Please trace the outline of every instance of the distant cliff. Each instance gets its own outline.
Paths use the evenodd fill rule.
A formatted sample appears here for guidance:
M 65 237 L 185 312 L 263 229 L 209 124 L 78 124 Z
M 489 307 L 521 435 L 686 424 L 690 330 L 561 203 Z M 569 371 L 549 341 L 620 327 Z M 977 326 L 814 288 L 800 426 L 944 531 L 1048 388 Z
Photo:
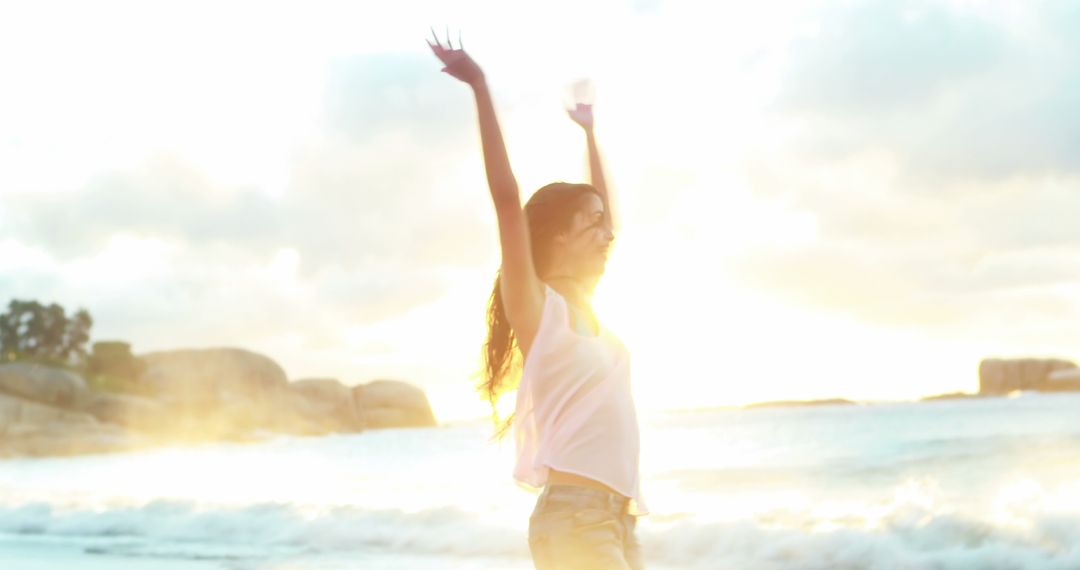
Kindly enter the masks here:
M 1060 359 L 1038 359 L 1034 358 L 1008 359 L 990 358 L 982 361 L 979 366 L 980 394 L 989 395 L 1005 394 L 1018 390 L 1028 390 L 1052 392 L 1069 391 L 1080 391 L 1080 368 L 1073 362 Z

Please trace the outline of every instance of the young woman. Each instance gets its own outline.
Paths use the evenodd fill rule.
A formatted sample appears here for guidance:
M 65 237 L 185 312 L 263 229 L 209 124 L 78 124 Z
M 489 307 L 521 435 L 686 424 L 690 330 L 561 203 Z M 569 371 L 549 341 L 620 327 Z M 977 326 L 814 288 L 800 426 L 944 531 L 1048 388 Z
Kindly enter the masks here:
M 570 115 L 586 132 L 593 184 L 550 183 L 536 191 L 522 209 L 518 186 L 510 166 L 484 73 L 464 50 L 436 37 L 432 49 L 446 67 L 441 70 L 471 86 L 475 96 L 487 180 L 497 215 L 502 258 L 489 303 L 483 390 L 493 406 L 499 395 L 517 387 L 516 409 L 496 434 L 500 436 L 513 426 L 517 456 L 513 477 L 522 487 L 535 491 L 543 486 L 529 520 L 529 544 L 535 568 L 642 569 L 641 550 L 635 535 L 637 517 L 648 513 L 639 486 L 639 434 L 635 405 L 630 392 L 629 356 L 623 344 L 596 320 L 590 306 L 591 291 L 604 270 L 613 236 L 610 212 L 593 130 L 591 106 L 579 104 Z M 517 385 L 512 380 L 520 369 Z

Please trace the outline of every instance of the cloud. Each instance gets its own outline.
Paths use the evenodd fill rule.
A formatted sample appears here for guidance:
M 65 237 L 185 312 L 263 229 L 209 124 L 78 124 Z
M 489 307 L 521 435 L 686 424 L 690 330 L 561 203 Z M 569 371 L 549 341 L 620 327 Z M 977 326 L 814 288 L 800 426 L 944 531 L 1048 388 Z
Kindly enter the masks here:
M 737 278 L 797 304 L 887 325 L 951 331 L 961 338 L 985 330 L 1040 339 L 1076 339 L 1080 225 L 1077 220 L 1080 71 L 1080 9 L 1065 3 L 874 2 L 778 3 L 735 10 L 718 24 L 697 3 L 647 2 L 589 8 L 619 25 L 597 35 L 578 17 L 553 50 L 524 44 L 515 27 L 493 28 L 473 37 L 498 91 L 516 172 L 526 192 L 553 178 L 577 179 L 581 173 L 581 141 L 558 107 L 558 80 L 594 70 L 601 89 L 602 145 L 626 224 L 625 240 L 669 251 L 652 263 L 673 263 L 689 281 L 706 282 L 717 274 L 698 259 L 722 259 Z M 479 326 L 499 248 L 468 89 L 441 73 L 417 34 L 413 52 L 386 51 L 413 23 L 408 14 L 362 40 L 370 54 L 340 55 L 360 47 L 350 26 L 333 26 L 332 34 L 281 44 L 279 28 L 265 27 L 237 52 L 214 43 L 188 51 L 146 35 L 148 51 L 115 50 L 82 54 L 76 79 L 98 77 L 91 102 L 68 101 L 65 48 L 23 66 L 22 79 L 36 78 L 35 61 L 57 68 L 56 81 L 29 82 L 7 114 L 24 117 L 0 144 L 0 156 L 16 164 L 0 189 L 0 293 L 88 307 L 97 319 L 96 333 L 135 340 L 139 350 L 219 341 L 261 347 L 286 364 L 305 362 L 304 375 L 341 370 L 401 374 L 423 368 L 428 381 L 466 370 L 445 365 L 474 347 L 456 327 L 475 314 Z M 296 15 L 321 33 L 340 13 Z M 148 70 L 135 87 L 123 87 L 135 62 Z M 548 8 L 527 15 L 563 25 Z M 93 64 L 113 52 L 126 56 L 102 68 Z M 498 16 L 523 18 L 514 8 Z M 414 345 L 427 346 L 419 363 Z
M 1062 3 L 1025 3 L 1020 14 L 1004 14 L 941 2 L 887 2 L 843 4 L 827 10 L 818 19 L 819 33 L 790 44 L 789 62 L 776 104 L 777 110 L 806 121 L 806 129 L 798 142 L 800 150 L 819 157 L 837 157 L 868 146 L 896 151 L 907 175 L 922 182 L 936 177 L 996 179 L 1053 172 L 1076 172 L 1080 164 L 1080 113 L 1080 37 L 1075 34 L 1080 18 L 1080 8 Z
M 342 344 L 346 328 L 391 319 L 443 296 L 461 273 L 492 271 L 497 243 L 480 164 L 475 164 L 473 115 L 466 90 L 438 72 L 438 62 L 409 53 L 342 57 L 329 67 L 318 131 L 299 142 L 291 156 L 285 193 L 273 197 L 262 188 L 216 181 L 183 155 L 158 154 L 131 168 L 101 172 L 73 191 L 48 193 L 8 192 L 1 208 L 0 238 L 9 252 L 22 252 L 0 281 L 0 292 L 12 297 L 50 298 L 88 308 L 97 320 L 96 333 L 134 338 L 144 346 L 170 347 L 193 343 L 263 342 L 269 335 L 306 335 L 309 348 Z
M 797 303 L 846 314 L 868 321 L 898 326 L 960 329 L 991 317 L 1016 327 L 1055 322 L 1063 325 L 1057 332 L 1080 334 L 1076 321 L 1080 313 L 1073 297 L 1080 282 L 1080 253 L 1045 253 L 1041 255 L 988 255 L 976 261 L 965 262 L 957 257 L 929 252 L 905 252 L 840 241 L 826 241 L 804 248 L 754 252 L 739 259 L 736 265 L 743 280 L 751 285 L 769 290 Z M 1060 285 L 1072 287 L 1057 290 Z
M 1072 299 L 1080 285 L 1080 211 L 1075 199 L 1080 193 L 1080 176 L 1018 177 L 1000 181 L 939 181 L 931 191 L 910 191 L 891 154 L 869 151 L 841 160 L 826 161 L 761 157 L 748 171 L 748 182 L 762 198 L 813 216 L 815 234 L 798 242 L 758 245 L 737 255 L 732 262 L 738 276 L 749 284 L 803 304 L 849 314 L 868 321 L 893 325 L 962 328 L 993 320 L 1001 333 L 1008 327 L 1057 323 L 1061 334 L 1076 330 L 1080 307 Z
M 1074 31 L 1080 23 L 1080 9 L 1060 3 L 1028 3 L 1008 6 L 938 2 L 893 1 L 869 3 L 832 3 L 814 17 L 816 30 L 788 44 L 777 96 L 766 112 L 794 134 L 769 148 L 751 152 L 742 167 L 746 182 L 758 199 L 812 216 L 816 232 L 799 243 L 763 244 L 734 257 L 735 274 L 747 283 L 796 302 L 886 325 L 951 331 L 957 334 L 1050 342 L 1080 338 L 1080 306 L 1073 300 L 1080 283 L 1080 136 L 1080 40 Z
M 433 55 L 426 53 L 377 53 L 338 58 L 332 61 L 324 94 L 322 119 L 325 131 L 358 143 L 368 142 L 376 135 L 392 132 L 405 132 L 429 145 L 459 138 L 475 129 L 471 96 L 467 87 L 439 71 L 441 65 Z
M 10 221 L 5 233 L 44 247 L 61 258 L 79 257 L 100 250 L 111 236 L 119 231 L 193 242 L 227 242 L 259 249 L 260 242 L 283 224 L 286 214 L 267 198 L 253 190 L 234 190 L 216 188 L 196 169 L 173 158 L 156 156 L 135 170 L 97 175 L 77 192 L 9 195 L 5 209 Z

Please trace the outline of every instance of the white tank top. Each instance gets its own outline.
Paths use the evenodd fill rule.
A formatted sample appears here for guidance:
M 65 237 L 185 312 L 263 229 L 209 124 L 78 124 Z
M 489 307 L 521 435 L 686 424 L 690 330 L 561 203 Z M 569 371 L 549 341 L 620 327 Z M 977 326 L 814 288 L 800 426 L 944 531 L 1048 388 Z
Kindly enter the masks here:
M 516 449 L 515 480 L 523 488 L 537 493 L 545 484 L 551 468 L 584 476 L 601 482 L 630 498 L 629 513 L 636 516 L 650 513 L 640 492 L 639 470 L 639 429 L 635 405 L 631 392 L 629 354 L 622 342 L 600 324 L 598 336 L 583 335 L 571 329 L 567 302 L 559 293 L 545 284 L 545 300 L 536 334 L 525 362 L 515 404 L 514 431 Z

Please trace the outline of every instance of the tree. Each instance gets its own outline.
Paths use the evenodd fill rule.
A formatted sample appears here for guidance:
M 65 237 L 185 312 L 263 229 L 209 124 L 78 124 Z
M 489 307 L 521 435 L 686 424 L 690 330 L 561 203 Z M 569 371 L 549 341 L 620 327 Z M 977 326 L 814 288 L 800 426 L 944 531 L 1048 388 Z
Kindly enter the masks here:
M 0 357 L 6 361 L 26 359 L 68 366 L 84 362 L 87 356 L 85 347 L 93 321 L 88 312 L 81 308 L 69 319 L 62 306 L 55 303 L 45 306 L 35 300 L 29 301 L 14 299 L 9 303 L 7 312 L 0 315 Z
M 86 373 L 87 380 L 92 388 L 104 391 L 147 393 L 147 388 L 138 382 L 141 374 L 146 370 L 147 364 L 140 358 L 136 357 L 131 353 L 130 344 L 122 341 L 100 341 L 94 343 L 87 362 Z

